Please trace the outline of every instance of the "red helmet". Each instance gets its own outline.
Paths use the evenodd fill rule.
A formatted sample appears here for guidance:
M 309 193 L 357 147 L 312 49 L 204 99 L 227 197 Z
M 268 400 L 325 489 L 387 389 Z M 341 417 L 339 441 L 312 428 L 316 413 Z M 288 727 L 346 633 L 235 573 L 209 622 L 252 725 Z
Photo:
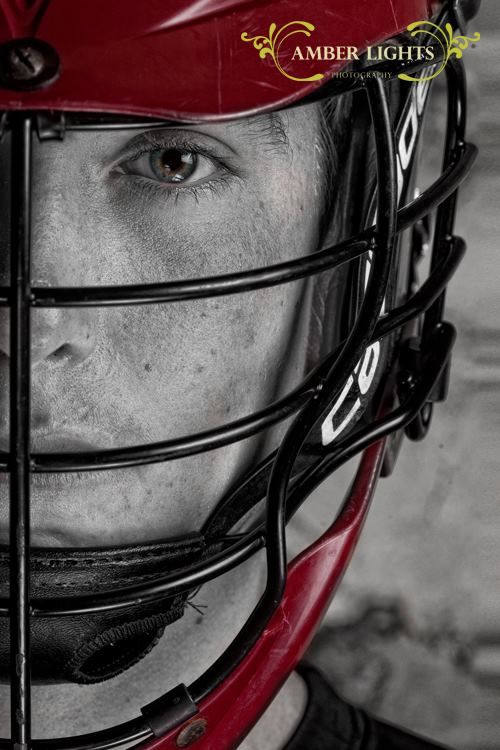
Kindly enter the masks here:
M 191 745 L 220 750 L 237 746 L 266 708 L 305 651 L 345 569 L 359 535 L 379 476 L 390 473 L 402 435 L 421 440 L 429 427 L 433 403 L 444 399 L 454 328 L 443 319 L 445 289 L 464 252 L 464 242 L 453 234 L 457 189 L 472 165 L 477 150 L 465 140 L 466 96 L 461 54 L 468 42 L 464 25 L 475 4 L 434 0 L 375 0 L 367 4 L 341 0 L 325 3 L 276 0 L 219 0 L 136 3 L 3 0 L 0 18 L 0 123 L 11 152 L 11 283 L 0 289 L 0 306 L 10 309 L 10 448 L 0 454 L 0 470 L 10 474 L 10 548 L 0 549 L 1 668 L 11 667 L 12 744 L 26 748 L 30 742 L 30 679 L 94 682 L 110 677 L 132 664 L 151 649 L 167 624 L 181 617 L 189 592 L 236 566 L 265 546 L 268 579 L 261 599 L 240 633 L 216 662 L 191 685 L 180 685 L 143 708 L 137 720 L 82 736 L 43 741 L 43 748 L 110 748 L 141 741 L 151 750 Z M 157 127 L 171 121 L 186 123 L 226 121 L 343 97 L 353 97 L 347 128 L 352 154 L 344 198 L 348 216 L 341 241 L 286 262 L 217 276 L 125 286 L 51 287 L 37 285 L 30 275 L 31 140 L 63 139 L 67 131 Z M 30 317 L 32 309 L 163 304 L 237 294 L 290 282 L 342 268 L 343 287 L 334 334 L 321 344 L 321 356 L 299 387 L 259 411 L 204 432 L 144 445 L 99 451 L 37 453 L 30 450 Z M 30 475 L 105 470 L 176 460 L 245 439 L 293 417 L 280 446 L 247 470 L 223 496 L 200 533 L 181 539 L 91 550 L 31 548 L 29 541 Z M 351 491 L 325 534 L 289 564 L 286 560 L 286 524 L 314 489 L 340 465 L 362 453 Z M 419 137 L 431 84 L 438 79 L 447 81 L 447 124 L 441 175 L 421 193 L 414 193 Z M 234 533 L 235 525 L 265 497 L 266 514 L 242 533 Z M 430 271 L 421 284 L 416 270 L 427 244 L 432 244 Z M 128 570 L 127 585 L 116 571 L 117 561 Z M 458 34 L 460 54 L 451 53 Z

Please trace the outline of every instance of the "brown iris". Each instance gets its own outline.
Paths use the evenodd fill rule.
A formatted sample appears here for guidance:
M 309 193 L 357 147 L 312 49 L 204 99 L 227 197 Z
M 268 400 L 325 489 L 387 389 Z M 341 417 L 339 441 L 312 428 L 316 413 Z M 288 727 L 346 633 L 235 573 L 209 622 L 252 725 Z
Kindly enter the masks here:
M 150 158 L 151 167 L 156 177 L 165 182 L 173 182 L 178 183 L 184 181 L 192 176 L 197 166 L 197 155 L 192 152 L 172 148 L 168 149 L 155 150 L 151 153 Z

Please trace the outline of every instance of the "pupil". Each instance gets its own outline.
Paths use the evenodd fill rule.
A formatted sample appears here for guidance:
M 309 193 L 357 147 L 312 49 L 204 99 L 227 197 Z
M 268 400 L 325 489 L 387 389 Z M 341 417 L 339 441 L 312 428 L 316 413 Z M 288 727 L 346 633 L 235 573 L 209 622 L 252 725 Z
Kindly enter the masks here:
M 161 162 L 164 169 L 167 173 L 177 172 L 184 166 L 183 155 L 180 151 L 170 149 L 163 152 L 162 155 Z
M 196 154 L 189 152 L 184 152 L 178 149 L 171 148 L 159 150 L 153 153 L 151 157 L 151 163 L 154 171 L 157 176 L 165 181 L 176 182 L 180 182 L 185 180 L 192 175 L 196 167 Z

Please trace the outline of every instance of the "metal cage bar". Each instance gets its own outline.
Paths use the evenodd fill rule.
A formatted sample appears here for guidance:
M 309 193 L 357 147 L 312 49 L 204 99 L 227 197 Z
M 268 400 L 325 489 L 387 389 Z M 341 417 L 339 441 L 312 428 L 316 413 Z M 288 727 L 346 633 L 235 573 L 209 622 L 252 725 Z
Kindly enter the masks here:
M 30 585 L 30 374 L 31 370 L 30 355 L 30 186 L 31 164 L 31 117 L 19 114 L 15 121 L 12 133 L 12 154 L 11 167 L 14 201 L 17 208 L 12 210 L 11 235 L 12 246 L 11 263 L 11 280 L 13 300 L 10 310 L 10 441 L 11 455 L 10 478 L 10 600 L 10 632 L 11 654 L 10 676 L 11 696 L 11 740 L 15 750 L 23 750 L 29 748 L 31 738 L 30 729 Z

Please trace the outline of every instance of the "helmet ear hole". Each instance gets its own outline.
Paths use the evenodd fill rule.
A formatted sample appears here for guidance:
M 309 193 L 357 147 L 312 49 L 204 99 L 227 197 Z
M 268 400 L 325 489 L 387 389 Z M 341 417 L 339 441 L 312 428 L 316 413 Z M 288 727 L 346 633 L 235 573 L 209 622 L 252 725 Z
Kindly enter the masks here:
M 85 642 L 75 652 L 65 668 L 66 678 L 72 682 L 83 684 L 91 684 L 107 680 L 118 675 L 138 662 L 150 652 L 160 639 L 164 631 L 164 627 L 149 626 L 140 622 L 111 628 L 103 632 L 93 639 Z

